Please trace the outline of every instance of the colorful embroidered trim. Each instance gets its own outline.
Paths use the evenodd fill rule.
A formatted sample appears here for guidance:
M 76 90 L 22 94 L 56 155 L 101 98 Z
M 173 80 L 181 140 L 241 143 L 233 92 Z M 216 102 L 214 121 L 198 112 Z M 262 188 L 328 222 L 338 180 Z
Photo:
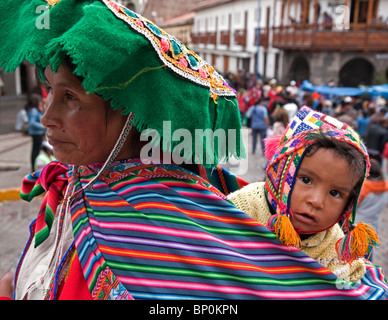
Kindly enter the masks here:
M 183 77 L 201 86 L 208 87 L 214 100 L 219 96 L 235 96 L 235 91 L 231 88 L 228 85 L 213 67 L 200 58 L 197 54 L 188 48 L 180 41 L 176 38 L 168 34 L 153 23 L 147 19 L 113 1 L 103 0 L 104 4 L 119 18 L 127 23 L 133 29 L 146 37 L 150 42 L 154 48 L 162 62 L 173 71 Z
M 94 290 L 92 290 L 91 294 L 93 300 L 134 300 L 133 298 L 126 289 L 120 281 L 116 278 L 111 270 L 107 267 L 106 269 L 99 274 Z

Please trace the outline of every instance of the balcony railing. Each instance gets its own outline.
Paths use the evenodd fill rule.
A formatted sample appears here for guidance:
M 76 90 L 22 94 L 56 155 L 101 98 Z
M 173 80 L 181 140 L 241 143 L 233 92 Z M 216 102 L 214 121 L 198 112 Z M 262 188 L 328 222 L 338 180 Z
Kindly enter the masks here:
M 214 32 L 203 32 L 199 33 L 192 33 L 191 36 L 193 44 L 208 44 L 217 45 L 217 34 Z M 248 45 L 247 40 L 247 30 L 243 29 L 235 30 L 233 34 L 233 44 L 241 46 L 245 48 Z M 218 44 L 229 46 L 231 45 L 231 32 L 227 30 L 223 31 L 219 31 Z M 267 29 L 261 29 L 260 36 L 260 45 L 264 47 L 269 47 L 269 34 Z M 257 45 L 257 35 L 255 37 L 255 45 Z M 255 33 L 257 34 L 257 29 Z
M 234 40 L 235 44 L 245 47 L 247 46 L 247 30 L 243 29 L 239 30 L 235 30 L 234 35 Z
M 220 31 L 220 44 L 228 46 L 230 46 L 230 31 Z
M 350 24 L 347 29 L 341 29 L 335 25 L 329 24 L 311 24 L 307 25 L 300 25 L 272 27 L 272 47 L 287 50 L 318 51 L 328 50 L 337 51 L 377 51 L 388 52 L 388 25 L 384 24 Z M 220 44 L 228 46 L 232 44 L 241 46 L 247 48 L 247 32 L 244 28 L 239 30 L 235 30 L 231 38 L 231 31 L 218 31 L 218 38 L 216 32 L 192 33 L 193 44 L 210 44 L 215 45 Z M 260 46 L 267 47 L 271 45 L 270 34 L 270 29 L 264 28 L 260 28 Z M 257 46 L 257 37 L 256 35 L 254 45 Z
M 382 25 L 351 24 L 345 29 L 346 26 L 324 25 L 311 24 L 313 25 L 301 25 L 277 27 L 273 27 L 273 37 L 272 46 L 285 50 L 299 50 L 318 51 L 325 50 L 348 51 L 388 51 L 388 43 L 387 39 L 388 33 L 388 26 L 384 24 Z
M 192 42 L 195 44 L 216 44 L 217 40 L 217 36 L 216 32 L 202 32 L 200 33 L 193 33 L 191 34 Z
M 269 46 L 269 29 L 265 28 L 261 28 L 260 31 L 260 46 L 263 47 L 268 48 Z M 257 46 L 257 35 L 258 31 L 256 28 L 255 35 L 256 33 L 255 40 L 255 46 Z

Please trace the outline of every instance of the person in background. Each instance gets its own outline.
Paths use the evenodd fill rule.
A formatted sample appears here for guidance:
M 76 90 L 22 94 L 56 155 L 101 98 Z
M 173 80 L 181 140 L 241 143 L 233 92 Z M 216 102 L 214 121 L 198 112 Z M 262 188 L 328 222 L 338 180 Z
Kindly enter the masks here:
M 297 81 L 294 80 L 290 81 L 289 87 L 288 85 L 286 88 L 286 92 L 292 97 L 296 99 L 298 95 L 299 90 L 296 84 L 296 82 Z
M 369 111 L 365 109 L 362 109 L 361 114 L 356 120 L 357 126 L 357 130 L 361 137 L 366 141 L 366 136 L 368 127 L 370 120 L 370 118 Z
M 294 117 L 297 112 L 299 108 L 299 107 L 295 98 L 287 94 L 284 97 L 286 101 L 283 106 L 283 108 L 287 111 L 288 115 L 288 118 L 291 119 Z
M 267 108 L 263 103 L 264 99 L 258 99 L 254 105 L 248 109 L 247 118 L 251 119 L 252 139 L 252 154 L 255 154 L 257 145 L 257 137 L 260 136 L 261 149 L 264 155 L 264 140 L 267 136 L 267 129 L 270 124 Z
M 331 30 L 333 21 L 333 19 L 329 13 L 325 11 L 323 14 L 322 20 L 323 19 L 322 23 L 324 27 L 325 30 Z
M 381 165 L 383 158 L 384 148 L 388 140 L 388 120 L 382 116 L 373 117 L 372 115 L 367 129 L 366 136 L 366 145 L 368 149 L 370 156 L 378 160 Z
M 47 141 L 43 141 L 42 144 L 41 150 L 39 154 L 35 160 L 35 166 L 34 171 L 40 171 L 47 165 L 51 162 L 56 160 L 53 154 L 53 148 Z
M 335 112 L 335 116 L 338 117 L 344 115 L 349 111 L 353 109 L 353 99 L 349 96 L 347 96 L 343 98 L 340 104 L 336 107 Z
M 237 95 L 237 100 L 239 108 L 241 120 L 243 121 L 243 118 L 244 120 L 247 109 L 246 92 L 246 90 L 241 88 L 241 89 L 238 90 Z
M 274 122 L 272 126 L 272 135 L 282 135 L 284 132 L 289 122 L 288 113 L 283 107 L 283 106 L 282 102 L 278 103 L 272 115 Z
M 370 224 L 378 231 L 380 226 L 381 216 L 388 203 L 388 183 L 385 179 L 379 163 L 376 159 L 370 159 L 371 164 L 370 173 L 363 185 L 360 194 L 358 208 L 357 210 L 356 223 L 363 222 Z M 366 256 L 372 262 L 372 251 L 371 254 Z
M 28 128 L 28 133 L 32 139 L 32 145 L 30 161 L 31 161 L 31 170 L 34 171 L 35 161 L 36 158 L 39 154 L 45 133 L 46 129 L 41 122 L 41 118 L 43 114 L 44 109 L 43 108 L 44 106 L 42 96 L 36 94 L 32 94 L 28 102 L 28 119 L 29 123 Z
M 29 105 L 27 103 L 24 108 L 19 111 L 16 116 L 15 125 L 15 131 L 20 132 L 27 135 L 28 133 L 29 122 L 28 115 L 28 109 Z
M 334 115 L 333 102 L 331 100 L 327 99 L 326 101 L 325 99 L 322 105 L 322 110 L 321 112 L 330 116 L 332 116 Z

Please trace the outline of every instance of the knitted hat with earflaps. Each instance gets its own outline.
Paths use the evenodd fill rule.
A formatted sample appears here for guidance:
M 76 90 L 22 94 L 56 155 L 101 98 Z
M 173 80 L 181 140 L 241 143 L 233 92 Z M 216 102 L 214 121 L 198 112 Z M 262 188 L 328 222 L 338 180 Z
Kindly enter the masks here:
M 164 135 L 164 122 L 169 121 L 169 130 L 173 134 L 177 129 L 188 130 L 192 138 L 190 144 L 191 150 L 201 150 L 188 156 L 193 162 L 211 166 L 232 156 L 238 158 L 246 156 L 241 139 L 241 122 L 234 90 L 230 88 L 216 70 L 180 41 L 167 33 L 150 21 L 138 14 L 112 1 L 102 0 L 0 0 L 0 31 L 2 35 L 0 43 L 0 67 L 5 67 L 5 71 L 13 71 L 25 60 L 37 66 L 41 72 L 49 65 L 55 72 L 66 58 L 75 66 L 74 73 L 83 79 L 82 85 L 88 93 L 96 93 L 111 104 L 113 109 L 122 109 L 123 114 L 134 113 L 134 126 L 141 132 L 146 129 L 155 129 L 163 139 L 163 150 L 171 150 L 181 142 Z M 225 135 L 218 135 L 213 145 L 208 142 L 219 129 L 224 130 Z M 197 157 L 198 154 L 213 160 L 210 164 Z M 196 138 L 196 130 L 201 130 L 200 141 Z M 234 130 L 235 136 L 231 135 L 229 130 Z
M 290 122 L 282 136 L 272 137 L 266 140 L 265 154 L 269 161 L 266 173 L 265 192 L 267 199 L 276 213 L 270 220 L 268 225 L 277 235 L 280 241 L 289 246 L 301 247 L 301 240 L 291 222 L 292 213 L 290 209 L 290 201 L 298 170 L 306 153 L 314 142 L 307 137 L 314 133 L 323 133 L 331 138 L 346 142 L 356 148 L 364 157 L 365 168 L 364 181 L 368 173 L 370 165 L 369 158 L 366 148 L 358 134 L 349 126 L 327 115 L 314 111 L 307 107 L 302 107 Z M 341 220 L 345 237 L 337 242 L 336 247 L 340 261 L 351 262 L 367 254 L 371 248 L 379 243 L 376 231 L 370 226 L 364 223 L 359 223 L 354 226 L 357 203 L 362 184 L 360 184 L 357 194 L 347 206 Z

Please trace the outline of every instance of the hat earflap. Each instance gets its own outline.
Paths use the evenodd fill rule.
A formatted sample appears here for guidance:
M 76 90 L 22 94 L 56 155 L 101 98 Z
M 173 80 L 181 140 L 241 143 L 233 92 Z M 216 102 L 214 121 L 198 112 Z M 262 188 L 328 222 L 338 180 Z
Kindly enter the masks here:
M 301 241 L 300 237 L 294 228 L 290 219 L 287 214 L 277 214 L 272 216 L 268 222 L 267 227 L 273 231 L 281 242 L 287 246 L 291 246 L 295 247 L 299 249 L 301 248 Z
M 374 227 L 370 225 L 363 222 L 359 222 L 356 226 L 350 224 L 349 230 L 342 239 L 338 240 L 336 244 L 336 249 L 338 257 L 341 262 L 351 263 L 356 259 L 364 257 L 369 254 L 373 247 L 377 247 L 380 243 L 378 238 L 378 234 Z

